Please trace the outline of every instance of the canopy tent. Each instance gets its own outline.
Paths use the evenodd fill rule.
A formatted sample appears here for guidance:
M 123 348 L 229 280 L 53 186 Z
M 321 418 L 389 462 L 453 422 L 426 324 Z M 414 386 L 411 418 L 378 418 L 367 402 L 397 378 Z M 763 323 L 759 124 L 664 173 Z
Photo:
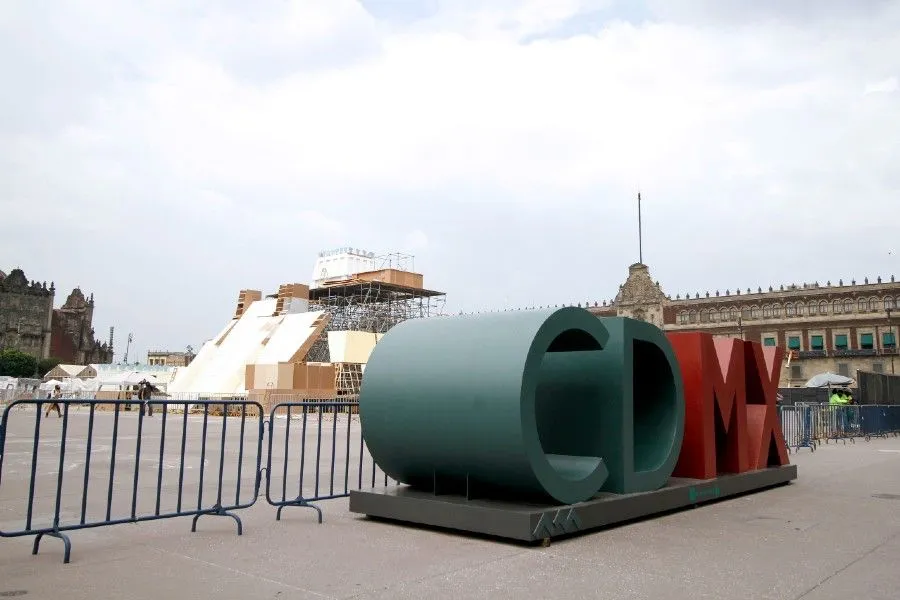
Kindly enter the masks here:
M 849 386 L 855 382 L 852 378 L 828 372 L 824 372 L 814 376 L 806 382 L 805 387 L 810 388 L 843 387 Z
M 99 374 L 96 380 L 100 386 L 129 386 L 138 385 L 141 381 L 146 380 L 155 385 L 157 382 L 157 376 L 152 374 L 136 370 L 104 374 L 104 373 Z
M 39 389 L 44 392 L 51 392 L 58 384 L 60 387 L 60 391 L 65 394 L 80 393 L 91 393 L 96 391 L 98 387 L 97 381 L 91 380 L 83 380 L 76 378 L 68 378 L 61 380 L 52 379 L 39 385 Z

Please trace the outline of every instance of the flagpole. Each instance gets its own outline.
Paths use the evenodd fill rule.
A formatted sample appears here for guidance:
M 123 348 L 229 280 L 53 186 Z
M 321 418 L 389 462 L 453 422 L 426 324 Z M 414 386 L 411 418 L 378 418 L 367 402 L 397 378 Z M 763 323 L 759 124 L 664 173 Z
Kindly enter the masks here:
M 643 265 L 642 252 L 642 232 L 641 209 L 641 195 L 639 191 L 637 196 L 638 204 L 638 223 L 639 245 L 639 263 Z

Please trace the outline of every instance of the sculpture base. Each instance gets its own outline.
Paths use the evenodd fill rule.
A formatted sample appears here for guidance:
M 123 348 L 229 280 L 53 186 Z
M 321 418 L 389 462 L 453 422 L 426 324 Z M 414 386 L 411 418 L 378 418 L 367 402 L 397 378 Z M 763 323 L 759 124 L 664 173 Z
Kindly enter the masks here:
M 455 530 L 527 542 L 546 540 L 640 519 L 785 484 L 797 478 L 796 464 L 744 473 L 724 475 L 710 480 L 672 478 L 665 488 L 651 492 L 620 495 L 603 493 L 586 502 L 570 505 L 540 505 L 482 499 L 468 500 L 463 496 L 437 495 L 402 485 L 350 493 L 350 511 L 372 517 Z

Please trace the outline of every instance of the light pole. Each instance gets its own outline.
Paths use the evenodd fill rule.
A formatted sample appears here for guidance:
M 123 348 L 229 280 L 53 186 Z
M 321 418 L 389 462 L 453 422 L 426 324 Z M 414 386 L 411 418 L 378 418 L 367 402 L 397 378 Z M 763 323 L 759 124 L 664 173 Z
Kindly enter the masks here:
M 737 322 L 739 331 L 740 338 L 743 342 L 744 338 L 742 322 L 742 316 L 738 316 Z

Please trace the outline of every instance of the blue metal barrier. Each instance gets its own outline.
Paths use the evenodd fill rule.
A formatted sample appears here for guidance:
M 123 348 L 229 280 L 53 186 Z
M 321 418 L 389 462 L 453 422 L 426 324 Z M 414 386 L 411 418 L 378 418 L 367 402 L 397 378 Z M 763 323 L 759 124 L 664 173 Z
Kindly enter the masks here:
M 351 490 L 374 486 L 379 482 L 388 485 L 391 480 L 377 466 L 368 451 L 359 429 L 358 401 L 312 401 L 276 403 L 271 412 L 268 421 L 268 455 L 266 467 L 266 499 L 270 505 L 277 507 L 276 519 L 280 521 L 282 510 L 288 506 L 310 508 L 316 511 L 319 523 L 322 523 L 322 511 L 314 502 L 349 496 Z
M 71 541 L 66 531 L 178 517 L 193 516 L 191 531 L 195 531 L 200 515 L 225 516 L 234 519 L 240 536 L 243 523 L 233 511 L 254 505 L 259 492 L 263 439 L 263 408 L 257 403 L 202 400 L 198 402 L 152 401 L 152 406 L 163 408 L 158 419 L 144 413 L 144 404 L 131 400 L 18 400 L 5 408 L 0 433 L 0 492 L 11 489 L 19 479 L 9 479 L 28 467 L 27 490 L 14 490 L 15 497 L 27 496 L 22 527 L 0 532 L 0 537 L 35 536 L 32 554 L 37 554 L 43 536 L 57 537 L 64 543 L 64 563 L 70 561 Z M 210 435 L 210 413 L 237 413 L 237 429 L 229 439 L 229 418 L 212 421 L 221 424 L 220 435 Z M 102 485 L 104 511 L 91 510 L 90 500 L 97 485 Z M 177 487 L 164 485 L 164 470 L 178 470 Z M 167 452 L 167 438 L 174 428 L 178 449 Z M 254 454 L 248 473 L 244 468 L 245 444 Z M 30 451 L 16 452 L 9 449 L 12 442 L 28 444 Z M 218 463 L 213 477 L 206 478 L 210 455 Z M 234 494 L 226 490 L 226 463 L 229 467 L 228 478 L 234 478 Z M 38 523 L 35 515 L 52 513 L 52 523 Z M 133 438 L 133 458 L 124 451 L 122 445 Z M 123 409 L 127 404 L 141 408 L 136 416 Z M 193 452 L 196 440 L 199 444 L 199 460 L 195 464 Z M 196 504 L 188 504 L 188 492 L 196 492 Z M 52 509 L 42 502 L 52 491 Z M 199 441 L 191 436 L 201 420 Z M 145 477 L 152 477 L 153 484 L 141 486 Z M 201 419 L 188 417 L 191 411 L 200 412 Z M 142 468 L 142 462 L 157 463 L 151 468 Z M 47 449 L 58 445 L 58 456 Z M 182 408 L 182 415 L 169 411 L 173 408 Z M 63 502 L 65 498 L 78 498 L 74 503 Z M 253 477 L 248 486 L 242 485 L 247 477 Z M 47 453 L 52 454 L 49 463 L 43 459 Z M 26 409 L 12 414 L 13 407 Z M 159 444 L 148 451 L 148 443 Z M 73 480 L 72 470 L 81 476 Z M 208 448 L 208 438 L 215 446 Z

